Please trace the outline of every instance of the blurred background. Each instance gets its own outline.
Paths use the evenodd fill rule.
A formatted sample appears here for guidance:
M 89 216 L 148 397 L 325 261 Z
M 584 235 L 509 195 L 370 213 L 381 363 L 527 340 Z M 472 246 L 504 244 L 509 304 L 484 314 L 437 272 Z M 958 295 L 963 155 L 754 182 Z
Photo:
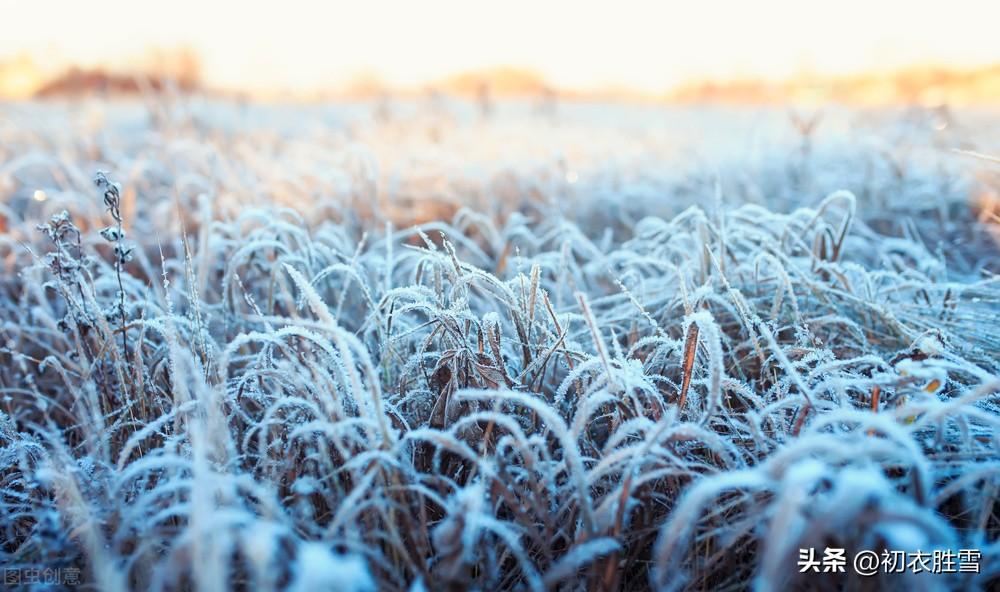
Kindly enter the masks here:
M 847 0 L 836 3 L 766 0 L 755 2 L 576 2 L 568 0 L 488 2 L 441 0 L 418 2 L 313 2 L 294 0 L 266 4 L 177 0 L 167 3 L 102 0 L 75 2 L 2 0 L 4 17 L 0 24 L 0 98 L 12 100 L 87 95 L 126 95 L 163 89 L 260 100 L 324 101 L 420 97 L 439 94 L 485 100 L 493 97 L 678 103 L 819 104 L 830 102 L 867 105 L 903 104 L 966 106 L 1000 105 L 1000 47 L 995 28 L 1000 19 L 1000 2 L 956 0 L 947 3 Z

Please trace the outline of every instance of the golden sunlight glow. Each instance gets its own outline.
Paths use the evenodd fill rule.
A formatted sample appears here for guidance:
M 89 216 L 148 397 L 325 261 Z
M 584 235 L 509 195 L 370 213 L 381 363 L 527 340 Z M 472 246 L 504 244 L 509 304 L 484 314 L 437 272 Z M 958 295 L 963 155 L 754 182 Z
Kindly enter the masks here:
M 199 57 L 201 78 L 212 88 L 256 92 L 308 93 L 353 85 L 416 88 L 466 72 L 501 66 L 521 67 L 560 89 L 626 88 L 657 96 L 693 80 L 775 80 L 804 75 L 839 76 L 890 71 L 919 64 L 961 69 L 1000 63 L 1000 47 L 994 30 L 1000 18 L 1000 3 L 977 0 L 953 0 L 946 4 L 900 0 L 846 0 L 820 3 L 791 0 L 655 2 L 622 1 L 593 3 L 577 0 L 484 2 L 469 0 L 427 0 L 419 2 L 285 0 L 273 3 L 180 1 L 150 3 L 127 0 L 88 0 L 84 2 L 31 1 L 6 3 L 0 29 L 0 94 L 17 97 L 30 95 L 46 77 L 70 65 L 120 68 L 146 62 L 150 47 L 188 47 Z

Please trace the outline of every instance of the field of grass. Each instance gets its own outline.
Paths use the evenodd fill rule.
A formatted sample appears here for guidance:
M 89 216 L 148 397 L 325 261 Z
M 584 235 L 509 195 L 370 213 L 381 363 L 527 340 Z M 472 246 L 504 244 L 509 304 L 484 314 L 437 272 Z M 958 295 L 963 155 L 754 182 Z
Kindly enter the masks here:
M 128 103 L 5 104 L 0 115 L 0 567 L 78 569 L 83 585 L 102 590 L 581 590 L 990 589 L 1000 572 L 1000 164 L 956 150 L 998 154 L 997 114 L 935 111 L 829 112 L 819 119 L 770 110 L 563 105 L 558 112 L 505 103 L 488 117 L 450 103 L 336 107 L 242 105 L 193 99 Z M 980 574 L 799 574 L 798 549 L 886 550 L 978 549 Z

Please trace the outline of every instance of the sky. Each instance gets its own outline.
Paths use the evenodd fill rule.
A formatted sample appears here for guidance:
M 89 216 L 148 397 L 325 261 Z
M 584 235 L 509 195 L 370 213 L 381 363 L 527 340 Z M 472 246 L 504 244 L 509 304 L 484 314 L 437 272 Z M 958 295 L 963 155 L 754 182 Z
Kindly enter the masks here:
M 919 63 L 964 67 L 1000 63 L 1000 45 L 995 28 L 1000 20 L 1000 1 L 950 0 L 946 3 L 905 0 L 846 0 L 818 2 L 787 0 L 661 2 L 561 0 L 544 1 L 412 0 L 400 3 L 381 0 L 280 0 L 275 2 L 188 0 L 149 2 L 138 0 L 0 0 L 0 60 L 28 54 L 50 61 L 63 60 L 85 65 L 126 64 L 151 47 L 190 47 L 200 55 L 205 79 L 211 85 L 230 89 L 307 91 L 331 88 L 367 71 L 393 85 L 415 86 L 458 72 L 502 65 L 531 68 L 562 88 L 586 89 L 614 85 L 657 93 L 690 79 L 746 77 L 781 78 L 803 72 L 832 75 L 897 68 Z

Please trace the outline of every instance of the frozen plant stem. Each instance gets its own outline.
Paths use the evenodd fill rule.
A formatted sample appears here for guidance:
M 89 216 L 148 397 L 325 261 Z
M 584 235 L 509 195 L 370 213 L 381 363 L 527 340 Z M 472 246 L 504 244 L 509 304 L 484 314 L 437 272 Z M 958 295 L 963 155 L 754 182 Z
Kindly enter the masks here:
M 121 334 L 123 355 L 124 359 L 128 360 L 127 337 L 127 323 L 125 311 L 125 295 L 122 277 L 122 269 L 125 262 L 129 260 L 131 253 L 131 249 L 125 247 L 123 241 L 124 237 L 123 220 L 120 209 L 121 200 L 119 184 L 109 181 L 106 172 L 98 171 L 95 176 L 94 182 L 103 192 L 104 203 L 115 222 L 115 227 L 108 227 L 101 231 L 102 236 L 110 242 L 114 243 L 115 269 L 119 290 L 118 294 L 119 300 L 118 304 L 120 320 L 119 330 Z

